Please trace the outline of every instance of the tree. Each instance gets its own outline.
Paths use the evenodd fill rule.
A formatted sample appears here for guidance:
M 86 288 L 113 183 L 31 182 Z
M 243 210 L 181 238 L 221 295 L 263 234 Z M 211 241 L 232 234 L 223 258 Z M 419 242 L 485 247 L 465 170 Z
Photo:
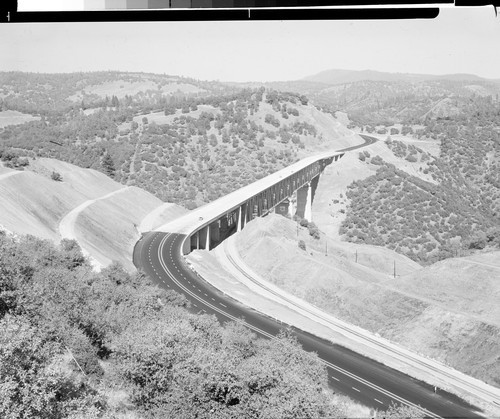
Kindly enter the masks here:
M 55 181 L 57 181 L 59 182 L 63 180 L 63 179 L 60 173 L 59 173 L 55 171 L 53 171 L 51 175 L 51 179 Z
M 319 239 L 320 237 L 320 232 L 318 227 L 316 226 L 314 222 L 309 222 L 307 227 L 309 231 L 309 234 L 315 239 Z
M 72 368 L 68 367 L 64 357 L 64 348 L 48 336 L 32 327 L 24 318 L 7 316 L 0 321 L 0 416 L 7 418 L 62 418 L 72 414 L 79 414 L 83 416 L 93 416 L 92 412 L 97 413 L 104 407 L 104 403 L 83 381 L 81 374 L 73 372 Z
M 117 108 L 115 107 L 119 107 L 119 101 L 117 97 L 118 96 L 113 95 L 111 101 L 111 106 Z
M 424 417 L 423 413 L 416 408 L 408 406 L 397 405 L 392 402 L 388 410 L 384 412 L 381 416 L 385 419 L 423 419 Z
M 101 165 L 104 170 L 105 173 L 110 177 L 114 177 L 115 173 L 115 169 L 114 162 L 110 154 L 109 153 L 105 153 L 102 159 Z

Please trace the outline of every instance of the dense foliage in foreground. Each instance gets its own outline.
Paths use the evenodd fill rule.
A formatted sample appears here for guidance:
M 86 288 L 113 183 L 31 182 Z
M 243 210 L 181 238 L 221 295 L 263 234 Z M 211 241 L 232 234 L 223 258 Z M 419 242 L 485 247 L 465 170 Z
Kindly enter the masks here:
M 143 275 L 129 275 L 115 264 L 98 274 L 92 271 L 75 242 L 64 240 L 58 248 L 47 242 L 30 236 L 14 239 L 0 232 L 0 417 L 12 418 L 114 417 L 125 412 L 147 418 L 179 417 L 222 418 L 317 417 L 342 415 L 342 410 L 332 402 L 332 395 L 327 388 L 326 371 L 316 356 L 305 352 L 287 332 L 274 341 L 259 339 L 241 325 L 232 323 L 221 326 L 212 316 L 191 314 L 187 309 L 189 304 L 182 296 L 153 287 Z

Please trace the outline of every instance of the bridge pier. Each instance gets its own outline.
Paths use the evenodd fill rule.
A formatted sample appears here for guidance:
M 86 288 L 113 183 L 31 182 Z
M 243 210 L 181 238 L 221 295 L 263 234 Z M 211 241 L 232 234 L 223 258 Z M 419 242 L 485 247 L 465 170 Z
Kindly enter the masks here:
M 292 195 L 289 200 L 288 215 L 292 220 L 297 211 L 297 195 L 296 190 Z
M 306 202 L 304 212 L 304 218 L 308 220 L 308 221 L 312 221 L 312 192 L 311 183 L 307 183 L 307 189 Z
M 198 231 L 198 249 L 202 249 L 211 250 L 209 249 L 210 241 L 210 227 L 209 225 L 202 228 L 202 229 Z

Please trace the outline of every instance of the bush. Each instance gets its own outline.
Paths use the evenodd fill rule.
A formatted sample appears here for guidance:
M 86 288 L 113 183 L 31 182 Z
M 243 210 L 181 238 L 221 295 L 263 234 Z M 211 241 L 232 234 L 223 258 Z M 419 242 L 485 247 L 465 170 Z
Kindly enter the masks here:
M 314 239 L 319 239 L 320 237 L 320 231 L 318 227 L 312 222 L 310 222 L 307 227 L 308 227 L 309 233 Z
M 55 181 L 61 182 L 63 179 L 60 173 L 59 173 L 55 171 L 53 171 L 51 175 L 51 179 Z
M 303 240 L 299 240 L 298 245 L 298 247 L 302 250 L 306 251 L 306 245 L 304 241 Z

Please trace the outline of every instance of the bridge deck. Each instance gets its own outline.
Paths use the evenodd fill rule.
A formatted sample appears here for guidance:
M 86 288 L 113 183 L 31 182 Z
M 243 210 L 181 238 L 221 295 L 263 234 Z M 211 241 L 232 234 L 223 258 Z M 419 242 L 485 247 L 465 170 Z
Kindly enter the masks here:
M 185 234 L 187 235 L 207 225 L 222 215 L 233 210 L 247 201 L 255 195 L 267 189 L 296 172 L 312 164 L 317 161 L 337 156 L 341 157 L 345 153 L 329 151 L 317 154 L 303 159 L 291 165 L 253 183 L 237 190 L 214 201 L 196 209 L 181 217 L 165 224 L 156 229 L 156 231 Z

